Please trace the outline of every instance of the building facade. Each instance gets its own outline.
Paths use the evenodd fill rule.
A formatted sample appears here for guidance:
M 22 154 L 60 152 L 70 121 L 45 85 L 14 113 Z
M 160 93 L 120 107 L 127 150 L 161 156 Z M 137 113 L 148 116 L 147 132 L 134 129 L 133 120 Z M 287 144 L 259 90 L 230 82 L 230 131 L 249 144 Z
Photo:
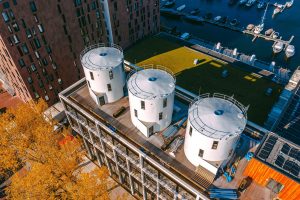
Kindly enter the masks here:
M 156 33 L 159 29 L 159 1 L 136 1 L 130 0 L 126 1 L 108 0 L 100 1 L 84 0 L 32 1 L 1 0 L 0 5 L 1 18 L 0 23 L 0 73 L 13 89 L 15 94 L 25 101 L 32 99 L 44 98 L 50 105 L 58 101 L 58 93 L 65 88 L 83 77 L 83 71 L 78 56 L 84 47 L 96 43 L 115 43 L 120 45 L 125 48 L 145 36 Z
M 90 158 L 95 159 L 100 166 L 107 166 L 111 177 L 117 181 L 134 196 L 144 199 L 195 199 L 200 200 L 209 199 L 203 188 L 192 181 L 192 177 L 187 178 L 174 169 L 170 169 L 168 160 L 164 160 L 164 163 L 138 145 L 137 141 L 133 141 L 125 134 L 121 133 L 122 126 L 115 128 L 113 123 L 109 124 L 103 117 L 84 107 L 73 97 L 80 89 L 86 87 L 86 80 L 82 79 L 59 94 L 61 101 L 65 108 L 65 112 L 73 130 L 77 132 L 82 140 Z M 103 111 L 101 113 L 105 115 Z

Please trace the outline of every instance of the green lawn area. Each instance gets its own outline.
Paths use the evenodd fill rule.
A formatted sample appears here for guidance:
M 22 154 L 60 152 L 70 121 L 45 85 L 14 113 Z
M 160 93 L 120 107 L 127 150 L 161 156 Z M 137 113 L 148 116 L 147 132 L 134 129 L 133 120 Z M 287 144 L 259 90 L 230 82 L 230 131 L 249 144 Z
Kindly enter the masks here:
M 170 69 L 175 73 L 177 80 L 177 85 L 182 87 L 195 93 L 213 93 L 217 92 L 233 96 L 245 106 L 250 105 L 248 112 L 248 119 L 260 125 L 263 125 L 272 107 L 277 100 L 283 88 L 283 86 L 277 84 L 257 74 L 241 70 L 241 69 L 207 55 L 169 41 L 158 37 L 155 37 L 144 40 L 131 48 L 125 53 L 125 59 L 136 63 L 141 66 L 147 64 L 157 64 L 162 65 Z M 229 71 L 229 76 L 224 79 L 221 75 L 224 69 Z M 269 87 L 273 89 L 273 94 L 270 96 L 265 95 L 265 92 Z M 196 58 L 200 60 L 199 64 L 195 66 L 193 62 Z

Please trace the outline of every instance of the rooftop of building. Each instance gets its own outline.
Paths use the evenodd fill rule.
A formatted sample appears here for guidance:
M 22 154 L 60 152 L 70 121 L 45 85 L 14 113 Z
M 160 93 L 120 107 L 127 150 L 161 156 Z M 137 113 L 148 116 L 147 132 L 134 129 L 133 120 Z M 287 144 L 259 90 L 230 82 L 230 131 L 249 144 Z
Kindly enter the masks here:
M 244 129 L 246 125 L 247 121 L 247 112 L 246 108 L 232 97 L 216 93 L 212 95 L 208 94 L 204 94 L 200 96 L 190 105 L 189 114 L 189 119 L 191 124 L 198 132 L 203 134 L 209 137 L 219 139 L 228 138 L 236 135 L 241 133 Z
M 248 119 L 260 125 L 266 121 L 268 114 L 277 100 L 284 86 L 276 83 L 271 80 L 272 77 L 268 77 L 268 73 L 256 69 L 252 67 L 236 63 L 232 63 L 210 56 L 205 53 L 195 49 L 193 45 L 170 36 L 162 35 L 156 35 L 156 36 L 148 38 L 139 42 L 125 51 L 125 59 L 140 66 L 150 64 L 157 64 L 162 65 L 170 69 L 175 74 L 177 82 L 176 84 L 194 93 L 220 93 L 232 96 L 245 105 L 250 105 L 248 112 Z M 265 94 L 270 87 L 273 92 L 269 95 Z M 198 64 L 194 64 L 194 59 L 198 59 Z
M 132 143 L 139 146 L 147 154 L 184 179 L 201 190 L 205 190 L 212 184 L 218 187 L 227 187 L 237 188 L 239 183 L 244 177 L 242 173 L 237 173 L 235 177 L 235 181 L 231 183 L 227 183 L 224 176 L 219 176 L 215 181 L 215 176 L 207 170 L 201 167 L 195 167 L 189 162 L 185 156 L 183 148 L 183 141 L 185 134 L 185 122 L 175 134 L 168 134 L 174 132 L 169 129 L 174 129 L 174 125 L 178 125 L 187 114 L 188 108 L 188 103 L 185 103 L 175 96 L 175 107 L 171 125 L 165 130 L 155 134 L 148 138 L 143 135 L 132 123 L 131 121 L 128 95 L 116 102 L 104 105 L 99 108 L 90 96 L 88 90 L 85 80 L 82 80 L 70 90 L 66 90 L 64 95 L 75 104 L 100 120 L 105 122 L 118 131 L 118 133 Z M 237 171 L 243 170 L 247 164 L 244 157 L 247 152 L 250 151 L 254 152 L 258 145 L 258 141 L 251 138 L 244 134 L 243 133 L 241 139 L 234 156 L 230 163 L 234 163 L 237 160 L 241 160 Z M 122 107 L 125 107 L 125 112 L 116 118 L 112 116 Z M 263 198 L 259 195 L 265 194 L 265 192 L 258 192 L 252 199 Z M 207 162 L 214 167 L 219 166 L 221 162 Z M 260 187 L 255 184 L 251 185 L 252 190 L 259 190 L 255 187 Z M 176 150 L 175 139 L 180 144 Z M 263 191 L 263 187 L 259 189 Z M 175 156 L 172 156 L 172 151 Z
M 256 154 L 256 158 L 265 163 L 271 167 L 284 174 L 294 180 L 300 183 L 300 146 L 288 140 L 277 135 L 277 134 L 270 133 L 266 134 L 261 144 L 257 150 Z

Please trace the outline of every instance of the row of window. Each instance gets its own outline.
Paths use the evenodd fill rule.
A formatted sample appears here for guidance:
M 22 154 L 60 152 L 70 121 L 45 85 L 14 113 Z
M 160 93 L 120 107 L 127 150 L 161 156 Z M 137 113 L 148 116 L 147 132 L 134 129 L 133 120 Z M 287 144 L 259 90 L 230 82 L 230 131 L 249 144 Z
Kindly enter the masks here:
M 164 119 L 163 118 L 163 112 L 160 112 L 158 118 L 160 120 Z M 135 108 L 134 110 L 134 113 L 135 117 L 138 117 L 138 112 Z
M 10 8 L 8 11 L 3 11 L 2 14 L 3 19 L 5 23 L 9 22 L 10 20 L 14 20 L 15 18 L 14 14 Z M 29 5 L 32 12 L 36 12 L 37 10 L 37 8 L 34 1 L 30 1 L 32 2 L 29 2 Z M 3 3 L 3 5 L 4 9 L 8 9 L 10 7 L 9 2 L 7 2 Z M 17 0 L 13 0 L 15 6 L 17 4 L 16 1 Z
M 112 80 L 114 76 L 113 77 L 113 72 L 111 69 L 109 72 L 109 76 L 110 80 Z M 90 76 L 91 80 L 94 80 L 94 76 L 93 72 L 90 71 Z
M 167 107 L 167 98 L 166 98 L 164 99 L 163 100 L 163 108 Z M 141 103 L 141 109 L 145 110 L 145 101 L 142 100 Z
M 218 143 L 218 141 L 213 141 L 213 143 L 211 149 L 215 149 L 216 150 L 218 146 L 219 141 Z M 192 126 L 190 126 L 189 133 L 190 136 L 192 136 L 193 129 Z

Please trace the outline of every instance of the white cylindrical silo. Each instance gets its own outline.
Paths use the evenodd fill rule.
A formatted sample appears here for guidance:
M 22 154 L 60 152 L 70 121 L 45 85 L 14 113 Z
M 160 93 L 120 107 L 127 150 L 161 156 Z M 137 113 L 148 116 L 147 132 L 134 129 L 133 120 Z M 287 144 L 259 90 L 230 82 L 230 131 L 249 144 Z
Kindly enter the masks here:
M 210 94 L 205 94 L 198 97 L 195 101 L 191 103 L 189 110 L 187 127 L 185 136 L 184 151 L 187 158 L 193 165 L 198 166 L 202 160 L 213 161 L 222 161 L 230 158 L 239 140 L 241 134 L 246 126 L 247 120 L 246 108 L 232 97 L 219 94 L 208 95 Z
M 84 50 L 81 54 L 81 63 L 83 67 L 85 75 L 89 90 L 91 96 L 98 105 L 115 102 L 124 96 L 125 77 L 124 66 L 124 58 L 122 49 L 118 46 L 113 44 L 105 46 L 104 44 L 98 44 L 89 47 Z
M 141 70 L 134 73 L 130 75 L 127 83 L 130 106 L 131 118 L 132 122 L 146 137 L 150 137 L 154 133 L 162 130 L 169 126 L 172 120 L 173 109 L 175 89 L 175 78 L 172 72 L 165 68 L 161 66 L 149 66 Z

